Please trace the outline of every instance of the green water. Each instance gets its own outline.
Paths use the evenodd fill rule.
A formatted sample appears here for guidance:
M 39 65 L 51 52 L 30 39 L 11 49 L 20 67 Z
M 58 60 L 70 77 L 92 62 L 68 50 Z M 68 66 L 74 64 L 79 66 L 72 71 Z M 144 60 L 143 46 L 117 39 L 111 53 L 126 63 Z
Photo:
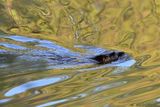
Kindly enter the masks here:
M 32 50 L 42 50 L 34 53 L 40 54 L 43 53 L 42 58 L 25 56 L 24 59 L 17 60 L 14 54 L 7 56 L 0 57 L 0 107 L 159 107 L 160 105 L 160 25 L 160 0 L 82 0 L 4 0 L 0 0 L 0 50 L 14 51 L 24 54 L 32 52 Z M 44 45 L 49 44 L 51 47 L 51 43 L 55 43 L 57 47 L 51 51 L 60 53 L 59 54 L 75 55 L 76 52 L 85 54 L 86 50 L 75 47 L 78 45 L 88 45 L 102 48 L 108 50 L 117 50 L 126 52 L 137 62 L 130 66 L 108 66 L 102 67 L 99 65 L 86 63 L 82 65 L 77 64 L 69 62 L 67 66 L 57 62 L 54 64 L 44 60 L 47 49 L 48 48 L 37 45 Z M 8 38 L 15 35 L 22 37 L 23 39 Z M 9 58 L 9 60 L 4 60 L 4 58 Z M 27 48 L 30 50 L 23 51 Z M 92 50 L 89 54 L 93 54 Z M 60 49 L 60 52 L 55 50 Z

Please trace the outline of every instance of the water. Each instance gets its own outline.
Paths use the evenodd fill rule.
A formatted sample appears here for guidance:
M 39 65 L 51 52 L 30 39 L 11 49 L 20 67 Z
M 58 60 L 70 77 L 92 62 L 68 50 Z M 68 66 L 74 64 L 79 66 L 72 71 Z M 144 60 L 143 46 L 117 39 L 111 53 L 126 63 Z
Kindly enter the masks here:
M 67 0 L 47 0 L 43 1 L 25 0 L 9 0 L 5 1 L 0 1 L 0 13 L 1 17 L 0 22 L 0 53 L 4 53 L 0 58 L 0 106 L 3 107 L 160 107 L 160 101 L 160 47 L 159 43 L 160 39 L 159 21 L 160 11 L 160 2 L 157 0 L 151 0 L 141 1 L 137 0 L 133 1 L 103 0 L 99 1 L 95 0 L 86 0 L 82 1 L 78 0 L 71 1 Z M 103 65 L 99 65 L 88 59 L 92 56 L 100 54 L 107 50 L 112 51 L 112 50 L 123 51 L 132 57 L 127 59 Z

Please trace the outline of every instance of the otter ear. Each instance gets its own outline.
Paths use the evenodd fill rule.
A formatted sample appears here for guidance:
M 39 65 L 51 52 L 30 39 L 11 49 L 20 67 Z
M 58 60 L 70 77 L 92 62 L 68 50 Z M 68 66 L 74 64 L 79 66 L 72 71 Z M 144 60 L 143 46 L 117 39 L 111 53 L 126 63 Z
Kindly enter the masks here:
M 120 57 L 124 55 L 126 53 L 122 52 L 119 52 L 118 55 Z

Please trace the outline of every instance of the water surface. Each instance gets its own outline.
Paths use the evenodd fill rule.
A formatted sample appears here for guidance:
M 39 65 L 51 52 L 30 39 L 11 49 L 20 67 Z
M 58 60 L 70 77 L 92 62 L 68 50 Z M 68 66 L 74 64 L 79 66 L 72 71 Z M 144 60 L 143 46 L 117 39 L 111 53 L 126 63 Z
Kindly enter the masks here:
M 160 39 L 160 2 L 157 0 L 148 0 L 144 1 L 136 0 L 132 1 L 104 0 L 99 1 L 97 0 L 75 0 L 71 1 L 67 0 L 47 0 L 43 1 L 27 0 L 8 0 L 4 1 L 0 1 L 0 53 L 4 53 L 0 58 L 0 106 L 5 107 L 160 107 L 160 47 L 159 43 Z M 123 51 L 132 57 L 130 60 L 103 65 L 98 65 L 88 59 L 88 57 L 102 53 L 107 50 Z

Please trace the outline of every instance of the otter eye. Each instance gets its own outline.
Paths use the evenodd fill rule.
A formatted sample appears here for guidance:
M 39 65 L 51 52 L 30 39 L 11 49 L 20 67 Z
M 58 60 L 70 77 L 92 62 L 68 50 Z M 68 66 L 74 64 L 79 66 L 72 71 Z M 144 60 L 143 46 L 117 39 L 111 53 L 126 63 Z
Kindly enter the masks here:
M 122 52 L 119 52 L 118 55 L 120 57 L 124 55 L 126 53 Z

